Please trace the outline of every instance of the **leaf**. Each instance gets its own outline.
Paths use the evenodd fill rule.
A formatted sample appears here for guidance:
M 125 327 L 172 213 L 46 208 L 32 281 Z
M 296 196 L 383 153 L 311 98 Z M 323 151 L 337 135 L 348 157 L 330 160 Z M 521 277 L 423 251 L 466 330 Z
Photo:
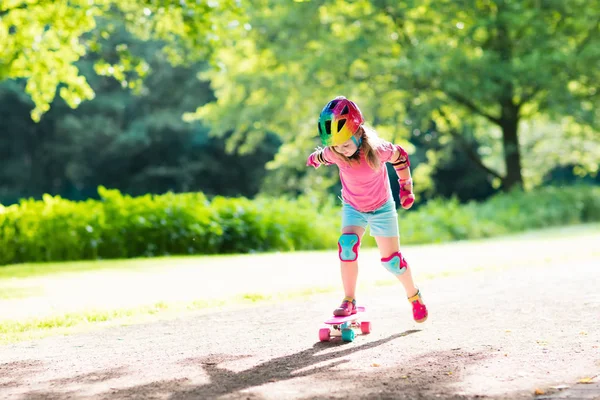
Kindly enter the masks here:
M 578 380 L 578 383 L 585 384 L 589 384 L 594 383 L 594 378 L 586 377 Z

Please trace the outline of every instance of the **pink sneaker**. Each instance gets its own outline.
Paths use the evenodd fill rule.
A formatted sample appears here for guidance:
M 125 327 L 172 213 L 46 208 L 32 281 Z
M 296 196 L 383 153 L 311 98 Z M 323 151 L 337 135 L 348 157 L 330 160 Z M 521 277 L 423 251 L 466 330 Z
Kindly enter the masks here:
M 427 321 L 428 313 L 427 308 L 423 302 L 419 289 L 416 294 L 407 300 L 412 304 L 413 310 L 413 315 L 414 319 L 417 323 L 421 323 Z
M 357 312 L 356 305 L 356 301 L 354 298 L 350 297 L 345 297 L 340 307 L 336 308 L 333 313 L 334 316 L 347 316 L 358 313 Z

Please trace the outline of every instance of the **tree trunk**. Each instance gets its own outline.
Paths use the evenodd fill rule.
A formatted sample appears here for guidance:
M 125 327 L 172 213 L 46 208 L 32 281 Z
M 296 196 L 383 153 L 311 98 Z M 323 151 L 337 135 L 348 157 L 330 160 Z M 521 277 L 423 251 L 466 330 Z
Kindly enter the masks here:
M 521 166 L 521 158 L 518 137 L 519 107 L 511 103 L 503 105 L 502 110 L 502 115 L 500 120 L 500 124 L 502 131 L 504 158 L 506 169 L 506 174 L 502 184 L 503 191 L 507 191 L 516 186 L 523 187 L 523 182 Z
M 501 115 L 499 121 L 502 130 L 504 157 L 506 169 L 506 175 L 502 183 L 502 190 L 507 191 L 516 186 L 523 187 L 523 181 L 521 171 L 521 161 L 518 137 L 518 128 L 520 116 L 520 105 L 514 103 L 514 89 L 513 82 L 509 79 L 500 81 L 503 87 L 502 93 L 499 99 L 501 107 Z M 513 56 L 513 44 L 509 32 L 507 20 L 511 17 L 505 13 L 504 0 L 498 3 L 498 12 L 496 22 L 496 33 L 495 44 L 496 50 L 506 68 L 511 68 Z

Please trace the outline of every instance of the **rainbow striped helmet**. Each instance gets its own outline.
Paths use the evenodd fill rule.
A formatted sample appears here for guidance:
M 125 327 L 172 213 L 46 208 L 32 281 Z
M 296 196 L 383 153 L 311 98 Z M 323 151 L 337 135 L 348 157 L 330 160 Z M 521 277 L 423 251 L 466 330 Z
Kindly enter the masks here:
M 364 121 L 361 111 L 355 103 L 342 96 L 338 96 L 329 102 L 323 109 L 320 115 L 318 125 L 319 133 L 323 146 L 336 146 L 342 144 L 351 138 L 356 132 Z

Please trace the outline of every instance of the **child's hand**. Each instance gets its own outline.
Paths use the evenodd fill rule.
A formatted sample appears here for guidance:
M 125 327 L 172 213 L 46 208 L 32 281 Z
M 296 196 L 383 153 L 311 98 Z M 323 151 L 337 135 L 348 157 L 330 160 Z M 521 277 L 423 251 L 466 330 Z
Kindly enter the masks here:
M 315 169 L 319 167 L 321 165 L 316 159 L 316 153 L 318 152 L 314 152 L 308 157 L 307 161 L 306 166 L 311 166 L 315 168 Z
M 318 150 L 314 152 L 308 157 L 306 165 L 314 167 L 315 169 L 319 167 L 321 165 L 330 165 L 331 163 L 325 159 L 323 154 L 323 150 Z
M 413 191 L 412 178 L 406 179 L 400 179 L 398 180 L 400 187 L 400 200 L 402 208 L 407 209 L 411 208 L 415 200 L 415 195 L 414 197 Z

